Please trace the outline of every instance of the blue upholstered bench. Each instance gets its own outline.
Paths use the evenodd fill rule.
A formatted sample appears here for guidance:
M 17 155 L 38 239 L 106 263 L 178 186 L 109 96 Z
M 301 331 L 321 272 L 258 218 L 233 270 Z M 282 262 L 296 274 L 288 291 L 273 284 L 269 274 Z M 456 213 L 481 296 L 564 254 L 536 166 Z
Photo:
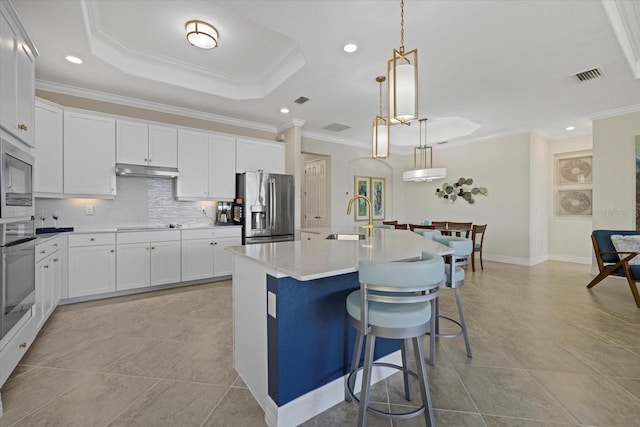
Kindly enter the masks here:
M 599 274 L 587 285 L 587 288 L 592 288 L 608 276 L 616 276 L 626 278 L 637 307 L 640 307 L 640 295 L 636 282 L 640 280 L 640 264 L 634 264 L 633 262 L 640 262 L 636 257 L 640 252 L 640 230 L 593 230 L 591 237 L 599 270 Z M 618 250 L 614 245 L 611 238 L 612 235 L 629 236 L 638 236 L 638 241 L 634 242 L 636 247 L 632 250 L 626 249 L 618 244 Z

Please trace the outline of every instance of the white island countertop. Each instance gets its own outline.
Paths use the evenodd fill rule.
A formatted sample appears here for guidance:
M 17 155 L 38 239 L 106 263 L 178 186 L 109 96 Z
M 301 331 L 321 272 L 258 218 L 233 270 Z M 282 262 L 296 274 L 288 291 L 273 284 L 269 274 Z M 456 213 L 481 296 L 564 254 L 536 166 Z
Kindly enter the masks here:
M 324 227 L 325 228 L 302 229 L 303 232 L 318 234 L 322 237 L 318 239 L 236 246 L 227 248 L 233 254 L 253 259 L 275 270 L 282 276 L 288 276 L 301 281 L 306 281 L 349 273 L 357 271 L 358 260 L 398 261 L 419 259 L 423 251 L 433 252 L 444 256 L 453 252 L 449 247 L 435 242 L 408 230 L 396 230 L 375 228 L 373 237 L 366 236 L 367 230 L 357 227 Z M 331 240 L 323 238 L 334 233 L 358 233 L 366 235 L 364 240 Z

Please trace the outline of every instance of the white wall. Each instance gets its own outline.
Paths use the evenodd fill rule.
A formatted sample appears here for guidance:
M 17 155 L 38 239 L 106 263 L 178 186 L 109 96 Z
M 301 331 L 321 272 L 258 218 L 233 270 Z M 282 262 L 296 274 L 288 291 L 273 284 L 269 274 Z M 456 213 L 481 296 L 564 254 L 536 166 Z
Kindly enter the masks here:
M 594 120 L 593 125 L 593 184 L 594 196 L 593 229 L 599 229 L 636 230 L 636 200 L 635 136 L 640 134 L 640 111 L 615 117 Z
M 302 153 L 325 155 L 331 157 L 331 168 L 330 172 L 331 180 L 331 225 L 336 226 L 343 226 L 356 224 L 352 215 L 346 215 L 347 204 L 354 192 L 354 176 L 372 176 L 385 178 L 385 188 L 386 194 L 385 207 L 386 219 L 404 219 L 404 191 L 402 179 L 402 172 L 405 166 L 406 156 L 392 155 L 388 159 L 380 160 L 371 158 L 371 150 L 347 145 L 332 143 L 303 137 L 302 142 Z M 357 222 L 358 225 L 364 222 Z
M 531 134 L 530 159 L 530 183 L 530 224 L 529 228 L 530 240 L 529 256 L 531 265 L 546 261 L 548 258 L 548 234 L 549 212 L 549 197 L 552 173 L 552 169 L 549 162 L 549 150 L 547 141 L 540 136 L 535 134 Z
M 433 154 L 434 167 L 447 167 L 447 178 L 429 183 L 404 183 L 405 189 L 404 209 L 406 213 L 405 221 L 420 222 L 426 218 L 433 220 L 466 221 L 488 225 L 484 243 L 484 258 L 519 264 L 529 264 L 529 230 L 530 218 L 529 214 L 530 194 L 530 134 L 526 133 L 465 145 L 437 147 Z M 435 190 L 445 182 L 454 183 L 459 177 L 472 178 L 477 185 L 487 187 L 489 196 L 477 196 L 475 204 L 471 205 L 461 199 L 451 204 L 435 196 Z M 412 166 L 412 157 L 407 159 L 407 167 Z
M 548 249 L 549 259 L 587 264 L 592 264 L 592 250 L 590 235 L 593 228 L 593 222 L 592 217 L 582 218 L 565 218 L 557 216 L 556 211 L 554 191 L 550 191 L 549 204 L 549 230 L 548 234 L 549 244 Z M 549 163 L 551 167 L 550 177 L 555 178 L 555 168 L 557 156 L 570 155 L 581 153 L 590 153 L 593 147 L 593 138 L 591 134 L 549 142 Z M 554 181 L 550 183 L 553 190 Z

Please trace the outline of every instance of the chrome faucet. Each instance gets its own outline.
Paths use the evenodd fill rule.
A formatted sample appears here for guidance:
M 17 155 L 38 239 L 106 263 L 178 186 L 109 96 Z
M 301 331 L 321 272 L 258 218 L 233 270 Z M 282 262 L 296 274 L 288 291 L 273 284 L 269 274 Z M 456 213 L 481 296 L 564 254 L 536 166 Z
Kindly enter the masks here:
M 372 206 L 372 202 L 368 197 L 361 195 L 355 195 L 349 200 L 348 205 L 347 214 L 349 215 L 351 212 L 352 203 L 358 199 L 363 199 L 367 203 L 368 207 L 368 225 L 362 227 L 368 229 L 368 236 L 372 236 L 373 234 Z

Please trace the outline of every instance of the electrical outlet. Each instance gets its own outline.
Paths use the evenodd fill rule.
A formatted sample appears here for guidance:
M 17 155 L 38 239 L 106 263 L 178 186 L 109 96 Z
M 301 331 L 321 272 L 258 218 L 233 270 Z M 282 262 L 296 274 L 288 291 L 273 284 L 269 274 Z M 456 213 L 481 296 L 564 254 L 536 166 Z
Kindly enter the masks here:
M 92 205 L 85 205 L 85 215 L 93 215 L 94 213 L 94 206 Z
M 202 214 L 207 215 L 206 209 L 204 208 L 201 209 Z

